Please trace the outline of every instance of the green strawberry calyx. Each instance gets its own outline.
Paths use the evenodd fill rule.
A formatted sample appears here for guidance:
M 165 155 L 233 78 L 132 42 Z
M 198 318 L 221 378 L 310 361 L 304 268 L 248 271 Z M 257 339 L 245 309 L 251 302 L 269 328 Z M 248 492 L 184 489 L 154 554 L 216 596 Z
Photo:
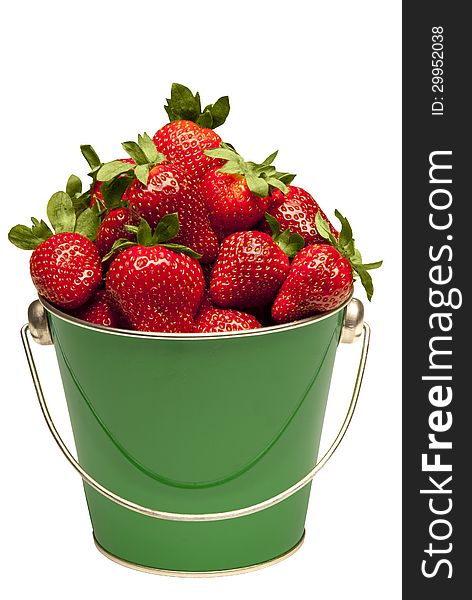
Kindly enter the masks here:
M 169 243 L 179 232 L 179 227 L 178 213 L 172 213 L 164 216 L 159 222 L 153 232 L 149 224 L 145 219 L 141 218 L 139 226 L 129 225 L 125 226 L 127 230 L 136 235 L 136 241 L 132 241 L 125 238 L 121 238 L 116 241 L 108 253 L 103 257 L 102 261 L 108 260 L 116 251 L 121 250 L 137 245 L 148 247 L 157 246 L 161 246 L 176 252 L 185 254 L 193 258 L 198 259 L 202 256 L 190 248 L 176 243 Z
M 374 290 L 372 279 L 368 271 L 373 269 L 377 269 L 382 265 L 383 261 L 379 261 L 372 263 L 363 263 L 361 253 L 355 246 L 355 242 L 349 221 L 336 209 L 335 214 L 341 223 L 341 230 L 337 239 L 333 234 L 327 221 L 321 215 L 319 211 L 316 215 L 315 220 L 316 227 L 320 235 L 331 243 L 350 264 L 353 271 L 357 273 L 366 292 L 368 300 L 371 301 Z
M 53 194 L 47 204 L 47 214 L 51 227 L 43 220 L 39 220 L 33 217 L 31 219 L 33 226 L 17 225 L 12 228 L 8 235 L 9 242 L 22 249 L 33 250 L 43 242 L 55 234 L 65 232 L 75 232 L 93 241 L 96 237 L 100 220 L 97 208 L 84 206 L 84 197 L 81 180 L 76 175 L 71 175 L 67 182 L 66 191 L 59 191 Z
M 103 204 L 99 198 L 94 198 L 99 205 L 100 213 L 106 213 L 113 209 L 123 207 L 128 204 L 123 199 L 123 195 L 127 188 L 134 179 L 134 176 L 124 176 L 116 178 L 106 182 L 101 182 L 100 191 L 103 198 Z M 92 182 L 88 191 L 89 205 L 92 198 L 92 194 L 97 180 L 97 176 L 98 172 L 104 164 L 100 159 L 97 153 L 91 145 L 81 145 L 80 149 L 90 168 L 88 175 L 92 178 Z
M 138 179 L 143 185 L 147 185 L 150 170 L 156 165 L 166 160 L 165 156 L 157 150 L 153 141 L 147 133 L 138 135 L 138 142 L 131 141 L 123 142 L 122 147 L 134 161 L 135 165 L 117 160 L 102 164 L 97 171 L 96 176 L 97 181 L 102 182 L 108 186 L 117 185 L 119 180 L 122 179 L 123 193 L 134 179 Z
M 279 221 L 269 213 L 265 213 L 265 218 L 271 230 L 272 238 L 286 254 L 290 258 L 294 258 L 299 251 L 305 246 L 305 240 L 301 235 L 297 233 L 292 234 L 289 229 L 285 229 L 282 233 Z
M 225 122 L 230 110 L 230 106 L 228 96 L 224 96 L 218 99 L 214 104 L 210 104 L 205 106 L 202 111 L 200 97 L 198 92 L 194 95 L 187 86 L 177 83 L 173 83 L 171 89 L 171 97 L 166 99 L 167 103 L 164 107 L 171 122 L 179 120 L 187 120 L 192 121 L 202 127 L 206 128 L 215 129 Z
M 220 147 L 207 150 L 203 153 L 210 157 L 222 159 L 227 162 L 218 170 L 223 173 L 243 175 L 250 191 L 256 195 L 264 198 L 273 192 L 274 188 L 278 189 L 285 195 L 288 191 L 287 185 L 291 183 L 295 177 L 294 174 L 279 172 L 272 164 L 278 153 L 277 150 L 270 155 L 260 164 L 244 161 L 243 157 L 237 153 L 233 147 L 223 142 Z

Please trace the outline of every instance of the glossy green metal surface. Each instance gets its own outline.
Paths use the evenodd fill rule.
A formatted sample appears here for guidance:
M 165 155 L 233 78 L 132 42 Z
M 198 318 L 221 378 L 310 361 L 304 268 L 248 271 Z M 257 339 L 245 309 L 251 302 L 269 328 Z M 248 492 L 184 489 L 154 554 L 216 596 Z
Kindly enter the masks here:
M 116 493 L 142 505 L 175 512 L 202 513 L 232 510 L 265 500 L 295 483 L 313 467 L 319 444 L 331 375 L 343 318 L 343 309 L 326 318 L 297 327 L 255 335 L 199 339 L 136 337 L 113 335 L 103 330 L 87 328 L 49 313 L 48 317 L 62 377 L 80 463 L 95 478 Z M 84 485 L 95 536 L 100 545 L 110 553 L 132 563 L 166 570 L 205 571 L 233 569 L 267 561 L 288 551 L 302 538 L 310 486 L 270 509 L 246 517 L 207 523 L 184 523 L 154 519 L 121 508 Z

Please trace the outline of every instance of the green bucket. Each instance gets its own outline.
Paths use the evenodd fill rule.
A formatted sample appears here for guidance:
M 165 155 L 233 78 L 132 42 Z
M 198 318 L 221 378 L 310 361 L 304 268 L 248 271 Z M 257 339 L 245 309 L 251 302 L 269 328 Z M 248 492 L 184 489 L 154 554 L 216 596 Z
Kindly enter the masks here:
M 142 570 L 179 575 L 212 575 L 246 571 L 270 564 L 290 555 L 302 544 L 311 480 L 335 450 L 348 427 L 356 403 L 366 359 L 369 339 L 369 327 L 362 323 L 362 304 L 354 299 L 333 312 L 295 323 L 230 334 L 158 334 L 119 330 L 88 324 L 65 314 L 42 299 L 31 304 L 28 325 L 23 326 L 22 337 L 41 408 L 56 442 L 82 478 L 97 547 L 116 562 Z M 315 468 L 336 349 L 340 340 L 351 341 L 363 331 L 363 344 L 356 382 L 348 413 L 335 441 Z M 54 343 L 73 431 L 78 459 L 66 448 L 48 412 L 28 338 L 28 331 L 39 344 Z

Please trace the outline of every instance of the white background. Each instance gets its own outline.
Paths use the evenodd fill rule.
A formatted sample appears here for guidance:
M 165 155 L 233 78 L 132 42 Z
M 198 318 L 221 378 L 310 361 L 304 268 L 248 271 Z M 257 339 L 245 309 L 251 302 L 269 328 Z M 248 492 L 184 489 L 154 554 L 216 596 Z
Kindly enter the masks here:
M 262 597 L 281 598 L 301 593 L 327 599 L 400 599 L 400 234 L 400 2 L 309 2 L 155 2 L 52 2 L 10 2 L 2 15 L 2 185 L 2 414 L 0 430 L 2 484 L 1 541 L 4 598 L 97 598 L 221 598 Z M 358 411 L 341 449 L 313 485 L 304 546 L 294 557 L 269 569 L 242 576 L 205 580 L 185 580 L 141 574 L 118 566 L 102 557 L 94 548 L 81 484 L 58 451 L 42 422 L 17 332 L 35 295 L 28 273 L 29 254 L 6 243 L 7 230 L 16 223 L 27 223 L 30 216 L 44 217 L 47 198 L 74 172 L 85 177 L 87 170 L 79 151 L 80 143 L 92 143 L 106 161 L 121 156 L 120 142 L 147 130 L 151 135 L 166 121 L 162 104 L 173 80 L 200 91 L 206 103 L 228 93 L 232 106 L 231 116 L 218 132 L 251 160 L 260 160 L 279 147 L 278 167 L 298 174 L 297 183 L 312 193 L 331 217 L 337 207 L 350 218 L 359 246 L 368 261 L 384 258 L 385 266 L 374 274 L 376 287 L 373 304 L 366 306 L 366 316 L 373 329 L 371 353 Z M 328 445 L 346 408 L 354 367 L 360 345 L 340 348 L 323 438 L 323 448 Z M 36 347 L 45 387 L 66 438 L 70 440 L 53 349 Z

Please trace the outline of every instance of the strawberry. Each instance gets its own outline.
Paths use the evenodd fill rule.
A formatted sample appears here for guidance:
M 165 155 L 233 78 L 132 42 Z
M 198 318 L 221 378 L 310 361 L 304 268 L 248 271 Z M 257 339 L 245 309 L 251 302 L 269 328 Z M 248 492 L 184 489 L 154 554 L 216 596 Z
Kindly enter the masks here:
M 277 219 L 283 229 L 289 228 L 291 232 L 300 234 L 304 239 L 306 244 L 325 243 L 325 239 L 318 232 L 316 226 L 316 216 L 319 212 L 323 218 L 328 224 L 333 235 L 337 237 L 338 233 L 328 220 L 326 216 L 312 196 L 307 192 L 301 188 L 293 186 L 288 186 L 288 190 L 285 195 L 279 190 L 274 190 L 269 204 L 268 213 Z M 262 230 L 268 232 L 269 230 L 267 223 L 263 221 L 262 226 Z
M 122 145 L 136 161 L 137 166 L 129 170 L 125 175 L 134 177 L 127 191 L 128 206 L 131 212 L 147 221 L 151 228 L 155 228 L 160 220 L 167 214 L 178 212 L 180 227 L 176 242 L 190 247 L 200 254 L 202 262 L 213 262 L 216 258 L 218 250 L 218 240 L 211 227 L 206 207 L 195 191 L 189 178 L 179 165 L 167 162 L 163 156 L 157 152 L 149 136 L 145 135 L 138 137 L 138 143 L 126 142 Z M 97 175 L 98 181 L 114 181 L 125 172 L 127 165 L 115 161 L 102 165 Z
M 293 260 L 290 271 L 277 296 L 272 308 L 272 317 L 278 324 L 304 318 L 318 313 L 336 309 L 350 297 L 353 286 L 353 271 L 358 274 L 366 290 L 368 299 L 372 300 L 373 286 L 368 270 L 380 267 L 381 261 L 369 264 L 362 264 L 362 258 L 355 246 L 350 223 L 336 210 L 336 215 L 341 222 L 342 228 L 338 239 L 333 235 L 327 221 L 318 213 L 316 219 L 316 226 L 319 233 L 332 244 L 315 244 L 302 249 Z
M 261 328 L 261 325 L 255 317 L 246 313 L 234 310 L 213 308 L 206 310 L 200 314 L 195 323 L 194 332 L 199 333 L 222 332 L 227 332 Z
M 213 269 L 210 284 L 210 295 L 213 302 L 221 307 L 242 309 L 258 307 L 271 302 L 288 274 L 290 268 L 289 257 L 268 234 L 256 231 L 246 231 L 232 234 L 223 241 L 218 258 Z
M 161 152 L 171 161 L 184 169 L 193 181 L 199 181 L 209 169 L 222 165 L 224 161 L 204 155 L 204 151 L 213 148 L 217 148 L 222 141 L 219 135 L 210 129 L 201 127 L 191 121 L 185 120 L 178 120 L 167 124 L 156 132 L 153 139 L 157 149 Z
M 33 251 L 30 261 L 30 271 L 33 282 L 39 294 L 59 308 L 77 308 L 86 302 L 94 293 L 101 281 L 101 264 L 97 249 L 93 243 L 85 237 L 77 233 L 65 232 L 53 235 L 43 242 Z
M 353 279 L 352 271 L 349 261 L 341 255 L 339 251 L 330 245 L 326 244 L 317 244 L 306 247 L 300 251 L 293 261 L 289 274 L 276 298 L 272 308 L 272 318 L 279 323 L 300 319 L 318 313 L 335 309 L 348 299 L 352 291 Z
M 95 242 L 100 256 L 102 258 L 109 253 L 114 244 L 117 240 L 125 238 L 129 240 L 135 240 L 135 235 L 126 229 L 126 225 L 139 225 L 139 218 L 127 208 L 118 208 L 110 211 L 99 225 Z M 111 255 L 109 262 L 113 257 Z
M 227 96 L 220 98 L 215 104 L 206 106 L 202 112 L 199 93 L 193 95 L 191 91 L 183 85 L 174 83 L 171 90 L 171 98 L 167 102 L 165 109 L 169 117 L 170 122 L 156 132 L 153 138 L 157 150 L 165 155 L 168 160 L 181 166 L 193 181 L 198 181 L 207 170 L 222 164 L 221 160 L 209 157 L 204 154 L 205 150 L 218 147 L 221 142 L 221 137 L 212 130 L 224 123 L 229 112 L 229 101 Z
M 216 259 L 218 251 L 218 239 L 210 224 L 207 209 L 203 202 L 192 188 L 186 175 L 178 166 L 162 162 L 150 171 L 148 183 L 145 187 L 140 181 L 136 180 L 131 184 L 128 194 L 129 207 L 134 213 L 147 220 L 154 228 L 163 216 L 177 211 L 179 216 L 180 228 L 176 242 L 190 247 L 203 256 L 200 260 L 204 263 L 212 262 Z
M 273 189 L 278 188 L 283 192 L 288 191 L 284 181 L 292 176 L 288 174 L 278 172 L 271 164 L 278 152 L 271 154 L 261 165 L 246 161 L 227 144 L 223 144 L 220 148 L 204 152 L 208 156 L 227 160 L 222 167 L 213 168 L 206 173 L 199 185 L 199 191 L 209 210 L 211 224 L 213 228 L 222 239 L 231 233 L 252 228 L 262 218 L 268 207 L 270 199 L 269 195 Z
M 79 308 L 71 312 L 72 316 L 91 323 L 108 327 L 121 328 L 125 327 L 125 324 L 118 314 L 113 311 L 107 301 L 105 290 L 97 290 L 94 296 L 85 304 Z
M 113 260 L 106 276 L 106 289 L 111 305 L 123 315 L 133 328 L 143 331 L 168 332 L 192 332 L 194 324 L 194 317 L 200 304 L 204 288 L 204 280 L 202 270 L 198 261 L 193 258 L 199 256 L 191 250 L 182 246 L 168 242 L 178 231 L 178 216 L 174 214 L 162 218 L 153 235 L 146 221 L 142 219 L 139 227 L 127 226 L 137 235 L 137 245 L 125 239 L 117 241 L 111 251 L 113 253 L 120 247 L 126 249 Z M 191 255 L 186 256 L 182 251 Z
M 74 199 L 66 192 L 56 192 L 50 199 L 47 206 L 47 212 L 53 231 L 44 221 L 32 218 L 32 228 L 18 224 L 10 230 L 8 237 L 13 244 L 20 248 L 33 250 L 30 261 L 30 274 L 39 294 L 59 308 L 73 309 L 82 305 L 91 297 L 100 283 L 102 274 L 100 257 L 93 241 L 98 227 L 98 216 L 90 207 L 77 213 L 74 209 Z

